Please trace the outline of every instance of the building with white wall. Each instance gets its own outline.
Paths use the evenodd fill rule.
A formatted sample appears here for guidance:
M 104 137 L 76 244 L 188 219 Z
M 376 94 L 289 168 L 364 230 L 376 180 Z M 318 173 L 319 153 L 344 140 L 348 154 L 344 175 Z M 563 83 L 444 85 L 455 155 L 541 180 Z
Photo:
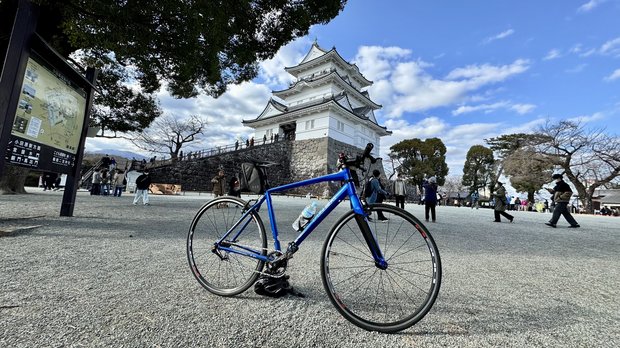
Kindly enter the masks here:
M 301 62 L 296 66 L 284 68 L 297 79 L 285 90 L 273 91 L 273 95 L 262 112 L 256 119 L 243 121 L 244 125 L 255 129 L 255 137 L 258 141 L 265 136 L 270 139 L 274 136 L 281 140 L 286 139 L 299 141 L 312 139 L 329 138 L 362 149 L 369 143 L 374 143 L 373 154 L 377 155 L 380 151 L 380 138 L 392 133 L 377 123 L 374 112 L 382 107 L 371 100 L 366 89 L 373 84 L 363 76 L 356 65 L 348 63 L 338 53 L 334 47 L 330 51 L 322 48 L 315 42 Z

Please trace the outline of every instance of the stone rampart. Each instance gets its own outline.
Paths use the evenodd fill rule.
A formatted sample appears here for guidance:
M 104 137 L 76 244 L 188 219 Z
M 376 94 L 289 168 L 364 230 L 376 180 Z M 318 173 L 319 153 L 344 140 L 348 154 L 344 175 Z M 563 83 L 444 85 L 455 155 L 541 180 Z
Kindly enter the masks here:
M 283 141 L 255 146 L 208 157 L 174 162 L 163 166 L 150 169 L 153 182 L 173 184 L 181 184 L 184 191 L 212 191 L 211 179 L 216 175 L 220 168 L 224 169 L 228 180 L 233 176 L 239 177 L 241 164 L 245 162 L 268 161 L 277 163 L 280 165 L 269 168 L 268 177 L 272 187 L 307 179 L 331 173 L 336 171 L 339 153 L 343 152 L 352 158 L 363 151 L 356 147 L 325 137 L 327 138 L 292 141 Z M 301 194 L 309 193 L 319 196 L 331 194 L 339 187 L 339 183 L 322 183 L 293 190 L 288 193 Z M 377 168 L 383 173 L 381 162 L 377 161 L 370 170 Z M 360 171 L 360 180 L 364 177 Z

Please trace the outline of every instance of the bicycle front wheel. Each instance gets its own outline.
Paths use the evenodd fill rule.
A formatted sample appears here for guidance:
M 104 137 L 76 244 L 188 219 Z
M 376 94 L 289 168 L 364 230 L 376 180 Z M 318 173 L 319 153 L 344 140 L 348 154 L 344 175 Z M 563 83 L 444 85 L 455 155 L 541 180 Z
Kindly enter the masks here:
M 331 228 L 323 247 L 321 265 L 321 275 L 325 289 L 332 303 L 343 316 L 354 324 L 366 330 L 390 333 L 400 331 L 413 325 L 424 317 L 431 308 L 439 292 L 441 280 L 441 265 L 439 253 L 431 234 L 419 220 L 407 212 L 393 206 L 382 204 L 370 205 L 370 220 L 368 224 L 387 263 L 387 268 L 377 266 L 355 218 L 353 210 L 346 214 Z
M 215 243 L 220 240 L 231 227 L 241 219 L 244 213 L 245 201 L 232 197 L 221 197 L 210 201 L 199 210 L 191 224 L 187 239 L 187 256 L 192 273 L 200 284 L 209 291 L 215 294 L 223 296 L 233 296 L 243 292 L 255 283 L 264 266 L 264 262 L 251 257 L 219 249 L 214 251 Z M 243 251 L 253 250 L 262 255 L 266 255 L 267 245 L 267 239 L 262 221 L 257 213 L 253 212 L 247 215 L 236 229 L 225 240 L 236 248 Z

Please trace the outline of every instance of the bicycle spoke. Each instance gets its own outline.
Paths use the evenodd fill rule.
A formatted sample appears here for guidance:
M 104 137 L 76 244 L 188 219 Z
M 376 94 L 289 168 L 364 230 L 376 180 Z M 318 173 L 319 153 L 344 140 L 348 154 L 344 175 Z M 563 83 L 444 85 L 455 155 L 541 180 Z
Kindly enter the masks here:
M 324 249 L 324 260 L 337 260 L 337 262 L 323 262 L 323 274 L 333 274 L 323 279 L 331 300 L 348 320 L 365 329 L 386 332 L 394 332 L 402 330 L 414 324 L 426 314 L 435 300 L 440 284 L 441 267 L 438 254 L 430 233 L 422 234 L 423 225 L 406 213 L 395 208 L 383 204 L 370 207 L 373 219 L 368 224 L 388 264 L 386 269 L 381 269 L 374 261 L 372 257 L 368 259 L 368 264 L 359 259 L 358 253 L 364 251 L 364 255 L 370 254 L 365 251 L 367 244 L 353 223 L 354 213 L 350 213 L 331 229 Z M 378 224 L 377 213 L 382 213 L 389 219 Z M 356 237 L 348 237 L 351 233 Z
M 333 252 L 334 256 L 344 256 L 352 259 L 361 261 L 366 262 L 372 263 L 374 266 L 374 259 L 368 260 L 369 259 L 364 259 L 350 255 L 346 254 L 342 252 Z
M 260 218 L 252 211 L 245 216 L 250 220 L 239 221 L 243 214 L 239 214 L 241 207 L 245 206 L 245 202 L 236 199 L 222 198 L 217 198 L 204 206 L 192 223 L 188 237 L 188 256 L 191 250 L 192 257 L 188 257 L 191 267 L 196 270 L 194 274 L 200 284 L 208 290 L 219 295 L 228 296 L 235 295 L 244 291 L 251 286 L 258 277 L 257 270 L 262 270 L 263 262 L 243 254 L 219 249 L 217 255 L 211 251 L 215 241 L 223 238 L 234 224 L 238 226 L 233 233 L 237 235 L 234 241 L 228 241 L 230 250 L 243 252 L 245 244 L 264 256 L 266 252 L 266 235 Z

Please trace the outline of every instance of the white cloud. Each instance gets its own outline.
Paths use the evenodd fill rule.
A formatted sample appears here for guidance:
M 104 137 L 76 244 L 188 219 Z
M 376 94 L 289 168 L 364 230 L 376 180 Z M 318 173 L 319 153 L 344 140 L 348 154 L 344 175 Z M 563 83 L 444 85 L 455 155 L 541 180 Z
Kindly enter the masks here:
M 144 154 L 144 151 L 138 148 L 132 144 L 129 140 L 118 138 L 113 139 L 105 138 L 87 138 L 85 145 L 85 152 L 100 153 L 104 150 L 113 149 L 123 151 L 128 151 L 133 152 L 139 154 Z
M 551 49 L 543 59 L 544 60 L 551 60 L 556 59 L 561 57 L 561 52 L 557 49 Z
M 267 84 L 275 88 L 286 88 L 295 78 L 284 70 L 285 67 L 289 67 L 297 65 L 302 60 L 309 49 L 311 42 L 309 38 L 305 37 L 296 40 L 285 46 L 283 46 L 273 58 L 260 63 L 260 68 L 259 79 L 262 79 Z
M 605 2 L 607 0 L 591 0 L 586 3 L 582 5 L 578 8 L 577 12 L 580 13 L 588 12 L 599 6 L 601 4 Z
M 587 123 L 604 119 L 607 116 L 602 112 L 595 112 L 595 113 L 588 115 L 582 115 L 570 118 L 567 120 L 570 121 L 582 123 Z
M 425 139 L 435 137 L 440 138 L 446 147 L 446 161 L 449 167 L 449 175 L 462 175 L 462 170 L 467 151 L 474 145 L 485 145 L 484 140 L 492 137 L 496 137 L 502 134 L 507 134 L 513 130 L 505 128 L 505 124 L 501 122 L 479 123 L 461 124 L 455 125 L 447 123 L 446 121 L 434 116 L 430 116 L 413 123 L 404 118 L 387 120 L 385 124 L 389 129 L 393 130 L 392 136 L 382 138 L 381 143 L 381 157 L 388 158 L 389 148 L 393 145 L 403 140 L 415 138 Z M 527 124 L 527 131 L 533 130 L 535 125 L 541 124 L 540 120 L 535 124 L 531 122 Z M 523 125 L 519 132 L 525 132 L 525 125 Z
M 606 81 L 613 81 L 619 79 L 620 79 L 620 69 L 616 69 L 613 73 L 603 79 Z
M 463 105 L 452 111 L 452 115 L 459 115 L 467 113 L 476 112 L 483 112 L 486 114 L 491 113 L 499 109 L 503 109 L 515 111 L 519 114 L 525 114 L 531 112 L 536 106 L 532 104 L 513 104 L 507 101 L 504 101 L 491 104 L 483 104 L 472 106 L 467 105 Z
M 445 78 L 434 78 L 427 70 L 430 64 L 410 57 L 410 51 L 392 47 L 385 50 L 375 47 L 367 48 L 361 47 L 355 59 L 361 71 L 375 82 L 369 89 L 371 97 L 384 106 L 383 114 L 390 118 L 400 117 L 404 112 L 417 112 L 454 104 L 467 98 L 468 93 L 478 91 L 487 86 L 504 81 L 510 77 L 524 72 L 528 69 L 530 64 L 528 60 L 519 59 L 510 64 L 498 66 L 488 64 L 472 65 L 452 70 Z
M 576 43 L 569 51 L 569 52 L 575 54 L 580 54 L 578 53 L 582 52 L 582 44 L 580 43 Z
M 532 111 L 536 108 L 536 105 L 530 104 L 515 104 L 511 106 L 511 109 L 515 111 L 519 114 L 524 115 L 522 114 L 526 114 Z
M 392 70 L 392 62 L 399 61 L 409 58 L 412 53 L 411 50 L 398 47 L 365 46 L 361 46 L 358 51 L 353 61 L 358 67 L 365 77 L 372 81 L 384 79 L 390 75 Z
M 487 38 L 483 40 L 483 44 L 488 44 L 494 41 L 498 40 L 503 39 L 514 34 L 516 32 L 512 29 L 508 29 L 498 34 Z
M 500 134 L 505 134 L 526 133 L 530 133 L 536 130 L 539 126 L 543 125 L 547 120 L 543 118 L 539 118 L 528 122 L 514 126 L 509 127 L 501 130 Z
M 599 50 L 600 53 L 604 55 L 610 55 L 618 57 L 620 57 L 620 37 L 618 37 L 604 43 Z

